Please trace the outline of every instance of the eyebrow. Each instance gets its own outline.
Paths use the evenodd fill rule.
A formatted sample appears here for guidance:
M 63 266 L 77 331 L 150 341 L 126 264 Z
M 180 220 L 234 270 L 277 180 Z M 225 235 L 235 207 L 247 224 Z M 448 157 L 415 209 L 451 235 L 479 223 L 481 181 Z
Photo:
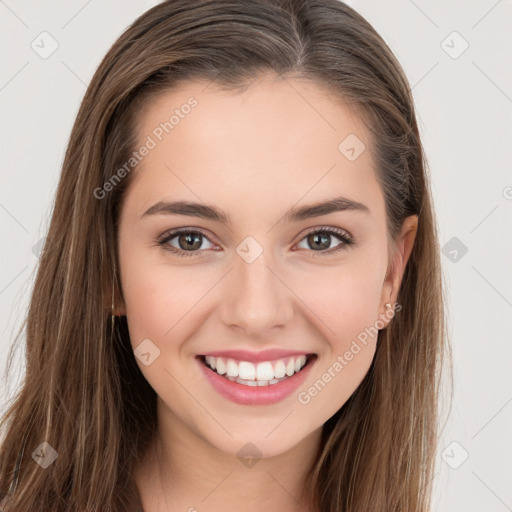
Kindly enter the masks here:
M 141 219 L 148 216 L 165 214 L 170 215 L 181 215 L 197 217 L 225 224 L 231 224 L 230 216 L 225 212 L 217 207 L 200 203 L 185 201 L 179 201 L 169 202 L 159 201 L 143 213 L 140 217 Z M 344 197 L 337 197 L 324 202 L 312 204 L 300 207 L 294 207 L 284 214 L 283 218 L 285 222 L 299 222 L 311 218 L 321 216 L 340 211 L 356 211 L 369 213 L 369 208 L 363 204 Z

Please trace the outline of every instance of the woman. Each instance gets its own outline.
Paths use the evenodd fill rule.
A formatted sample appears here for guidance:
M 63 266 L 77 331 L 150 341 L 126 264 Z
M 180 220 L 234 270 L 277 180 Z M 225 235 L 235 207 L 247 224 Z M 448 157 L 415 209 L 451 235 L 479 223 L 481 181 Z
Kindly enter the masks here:
M 446 348 L 438 242 L 424 158 L 409 85 L 399 64 L 383 40 L 359 14 L 337 0 L 207 1 L 169 0 L 155 6 L 134 22 L 110 49 L 89 85 L 72 131 L 27 318 L 27 366 L 25 382 L 2 422 L 0 489 L 3 510 L 101 511 L 224 510 L 243 505 L 245 511 L 429 511 L 436 444 L 440 368 Z

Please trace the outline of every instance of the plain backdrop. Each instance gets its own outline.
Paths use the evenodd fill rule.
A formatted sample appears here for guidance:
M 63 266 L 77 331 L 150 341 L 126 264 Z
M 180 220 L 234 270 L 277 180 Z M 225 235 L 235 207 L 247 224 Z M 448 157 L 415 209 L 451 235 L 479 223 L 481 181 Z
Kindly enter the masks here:
M 512 510 L 512 387 L 511 383 L 512 297 L 512 175 L 511 171 L 512 111 L 512 0 L 411 1 L 352 0 L 348 3 L 362 14 L 380 33 L 397 56 L 411 84 L 429 165 L 442 245 L 444 273 L 449 292 L 446 305 L 454 357 L 454 401 L 448 416 L 438 456 L 433 512 L 503 512 Z M 0 217 L 1 241 L 0 294 L 0 377 L 3 373 L 11 343 L 26 313 L 40 240 L 45 236 L 65 148 L 80 101 L 95 70 L 110 45 L 137 16 L 158 2 L 117 0 L 28 1 L 0 0 L 0 63 L 1 158 Z M 23 344 L 15 356 L 13 378 L 0 382 L 0 406 L 2 410 L 23 376 Z

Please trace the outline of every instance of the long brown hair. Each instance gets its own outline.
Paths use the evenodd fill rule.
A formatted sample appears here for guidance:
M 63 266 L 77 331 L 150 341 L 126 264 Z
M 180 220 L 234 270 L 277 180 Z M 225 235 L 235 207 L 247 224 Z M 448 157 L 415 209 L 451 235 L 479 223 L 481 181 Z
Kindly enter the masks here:
M 230 90 L 242 88 L 263 72 L 305 77 L 329 88 L 333 95 L 356 110 L 373 137 L 372 150 L 378 178 L 384 192 L 390 237 L 396 237 L 405 216 L 419 215 L 417 235 L 398 296 L 402 309 L 380 334 L 376 354 L 366 377 L 351 397 L 324 426 L 321 448 L 305 489 L 312 509 L 322 512 L 425 512 L 429 511 L 439 420 L 440 377 L 444 354 L 451 354 L 446 340 L 439 249 L 427 171 L 410 88 L 402 68 L 384 41 L 361 15 L 338 0 L 168 0 L 145 12 L 120 36 L 104 58 L 89 85 L 76 118 L 66 152 L 48 234 L 40 260 L 27 317 L 17 337 L 26 329 L 26 373 L 21 387 L 0 424 L 0 497 L 5 511 L 126 511 L 136 498 L 132 472 L 156 431 L 156 395 L 136 365 L 124 316 L 112 322 L 110 304 L 122 295 L 117 268 L 117 227 L 119 207 L 136 169 L 100 197 L 98 192 L 134 152 L 138 111 L 156 94 L 191 79 L 213 82 Z M 59 457 L 44 471 L 32 455 L 46 441 Z

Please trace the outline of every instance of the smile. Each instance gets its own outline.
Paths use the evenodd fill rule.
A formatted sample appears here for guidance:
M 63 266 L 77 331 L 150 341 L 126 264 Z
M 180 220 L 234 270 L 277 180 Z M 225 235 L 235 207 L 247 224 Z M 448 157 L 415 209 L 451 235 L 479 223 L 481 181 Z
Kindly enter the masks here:
M 299 356 L 284 358 L 272 361 L 267 361 L 256 363 L 245 361 L 238 361 L 234 359 L 228 358 L 209 356 L 205 356 L 204 363 L 218 374 L 233 382 L 249 386 L 264 386 L 276 384 L 301 371 L 307 361 L 307 355 L 301 355 Z
M 203 374 L 214 389 L 222 396 L 236 403 L 246 405 L 263 405 L 277 403 L 291 394 L 304 382 L 314 362 L 317 358 L 317 354 L 296 354 L 296 355 L 254 362 L 219 356 L 201 355 L 196 357 Z

